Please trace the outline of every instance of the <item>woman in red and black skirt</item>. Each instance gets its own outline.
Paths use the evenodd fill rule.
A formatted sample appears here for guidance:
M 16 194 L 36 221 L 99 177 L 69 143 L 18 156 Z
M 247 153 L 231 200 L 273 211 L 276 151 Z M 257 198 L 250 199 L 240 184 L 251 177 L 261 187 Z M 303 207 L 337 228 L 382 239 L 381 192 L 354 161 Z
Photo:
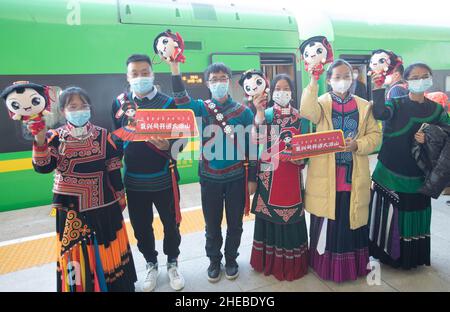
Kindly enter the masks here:
M 279 280 L 293 281 L 304 276 L 308 270 L 308 240 L 302 196 L 302 179 L 301 172 L 304 166 L 302 162 L 289 161 L 289 157 L 292 137 L 301 133 L 301 122 L 299 112 L 291 105 L 294 101 L 292 96 L 294 88 L 291 79 L 286 75 L 277 75 L 272 83 L 270 108 L 265 109 L 265 99 L 259 98 L 255 100 L 255 106 L 257 110 L 254 135 L 260 143 L 265 143 L 261 157 L 257 190 L 253 200 L 252 211 L 256 216 L 253 247 L 251 257 L 251 264 L 254 269 L 267 275 L 272 275 Z

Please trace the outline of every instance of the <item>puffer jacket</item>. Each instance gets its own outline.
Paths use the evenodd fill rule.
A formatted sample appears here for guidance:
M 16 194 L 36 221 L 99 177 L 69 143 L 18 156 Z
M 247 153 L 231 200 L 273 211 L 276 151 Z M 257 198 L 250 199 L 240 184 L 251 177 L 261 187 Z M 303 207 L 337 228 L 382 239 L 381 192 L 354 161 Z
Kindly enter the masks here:
M 413 144 L 412 151 L 413 156 L 416 160 L 418 165 L 424 172 L 426 178 L 423 186 L 419 190 L 419 192 L 433 198 L 437 199 L 445 188 L 450 185 L 450 125 L 430 125 L 426 124 L 422 130 L 425 135 L 425 144 L 419 144 L 416 140 Z

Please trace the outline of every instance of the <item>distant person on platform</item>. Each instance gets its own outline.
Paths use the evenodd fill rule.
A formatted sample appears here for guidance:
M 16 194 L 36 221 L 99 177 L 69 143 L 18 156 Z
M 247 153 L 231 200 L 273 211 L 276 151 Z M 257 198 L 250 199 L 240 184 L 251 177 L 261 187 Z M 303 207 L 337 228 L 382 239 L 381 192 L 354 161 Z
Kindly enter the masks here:
M 368 100 L 367 90 L 367 86 L 366 85 L 362 80 L 360 69 L 361 68 L 355 67 L 354 67 L 352 71 L 353 73 L 353 80 L 354 82 L 351 88 L 351 90 L 352 94 L 356 95 L 366 100 Z

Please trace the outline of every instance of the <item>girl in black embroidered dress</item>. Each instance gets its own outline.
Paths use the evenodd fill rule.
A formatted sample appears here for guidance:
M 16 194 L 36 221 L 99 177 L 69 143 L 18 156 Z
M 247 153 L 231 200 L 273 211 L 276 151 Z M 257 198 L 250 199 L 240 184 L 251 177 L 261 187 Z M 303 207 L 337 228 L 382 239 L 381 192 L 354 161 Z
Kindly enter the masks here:
M 67 124 L 55 130 L 41 131 L 35 138 L 33 145 L 33 165 L 36 172 L 49 173 L 55 171 L 53 207 L 56 211 L 56 224 L 58 257 L 57 266 L 57 291 L 81 292 L 86 291 L 134 291 L 134 283 L 137 279 L 122 212 L 126 205 L 121 176 L 121 156 L 117 151 L 106 130 L 90 123 L 90 101 L 86 93 L 78 88 L 69 88 L 60 95 L 60 109 L 67 120 Z

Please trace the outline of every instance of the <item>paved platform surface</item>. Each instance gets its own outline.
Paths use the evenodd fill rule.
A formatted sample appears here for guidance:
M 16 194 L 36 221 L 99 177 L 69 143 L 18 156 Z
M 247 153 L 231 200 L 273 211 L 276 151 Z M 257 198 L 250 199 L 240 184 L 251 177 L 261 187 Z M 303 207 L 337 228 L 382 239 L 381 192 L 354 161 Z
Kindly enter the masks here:
M 246 218 L 238 262 L 240 266 L 240 277 L 234 282 L 223 279 L 218 284 L 211 284 L 207 281 L 206 272 L 209 263 L 204 250 L 204 224 L 200 207 L 199 184 L 181 186 L 183 216 L 181 253 L 180 258 L 180 267 L 186 279 L 186 288 L 182 291 L 237 291 L 241 292 L 266 291 L 349 291 L 353 292 L 368 291 L 450 291 L 450 207 L 445 202 L 450 199 L 448 195 L 433 202 L 431 249 L 431 266 L 409 271 L 397 270 L 381 265 L 381 285 L 369 286 L 365 278 L 341 284 L 320 280 L 312 270 L 302 279 L 292 282 L 280 282 L 271 276 L 267 277 L 252 270 L 249 264 L 251 249 L 254 223 L 252 218 Z M 50 207 L 46 206 L 0 213 L 0 291 L 55 291 L 56 287 L 55 241 L 54 232 L 55 219 L 49 215 Z M 166 259 L 162 252 L 162 229 L 159 219 L 156 218 L 154 224 L 161 272 L 156 291 L 172 291 L 169 286 L 165 263 Z M 145 261 L 137 248 L 131 227 L 128 222 L 128 229 L 138 277 L 143 279 L 145 271 Z M 135 290 L 140 291 L 141 282 L 137 281 Z M 372 156 L 371 162 L 372 168 L 376 161 Z M 225 236 L 226 223 L 223 228 Z M 124 217 L 128 218 L 127 210 Z

